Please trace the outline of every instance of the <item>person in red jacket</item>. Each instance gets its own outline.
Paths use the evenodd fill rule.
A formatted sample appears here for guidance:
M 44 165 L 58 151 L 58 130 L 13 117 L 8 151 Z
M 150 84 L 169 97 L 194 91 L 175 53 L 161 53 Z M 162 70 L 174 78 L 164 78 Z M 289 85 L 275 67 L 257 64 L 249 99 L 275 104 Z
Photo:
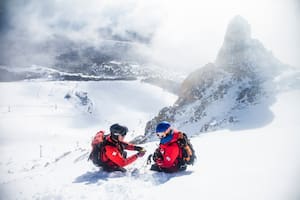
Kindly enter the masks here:
M 156 133 L 159 138 L 160 138 L 160 142 L 159 146 L 155 151 L 152 157 L 155 163 L 151 166 L 150 170 L 169 173 L 177 172 L 186 170 L 187 167 L 185 163 L 182 159 L 182 150 L 179 146 L 178 142 L 177 142 L 180 136 L 179 131 L 173 128 L 171 128 L 171 126 L 169 122 L 163 121 L 158 124 L 156 128 Z
M 106 135 L 104 139 L 104 144 L 99 156 L 102 163 L 102 167 L 104 171 L 110 172 L 115 171 L 120 171 L 125 172 L 126 170 L 124 167 L 134 162 L 137 158 L 142 157 L 144 156 L 146 151 L 143 147 L 137 146 L 123 141 L 128 131 L 128 127 L 117 124 L 114 124 L 110 126 L 110 135 Z M 134 150 L 139 152 L 129 157 L 127 157 L 127 152 L 124 150 Z

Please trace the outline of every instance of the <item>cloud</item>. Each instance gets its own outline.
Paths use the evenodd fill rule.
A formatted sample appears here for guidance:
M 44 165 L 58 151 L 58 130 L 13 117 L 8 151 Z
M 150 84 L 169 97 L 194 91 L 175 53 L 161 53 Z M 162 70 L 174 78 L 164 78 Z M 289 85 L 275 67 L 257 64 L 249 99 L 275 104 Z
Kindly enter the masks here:
M 170 1 L 166 0 L 164 6 L 166 13 L 165 17 L 153 40 L 152 52 L 153 60 L 164 65 L 185 71 L 190 71 L 207 63 L 215 60 L 218 51 L 221 47 L 228 23 L 236 15 L 241 15 L 248 21 L 251 26 L 253 37 L 259 40 L 265 45 L 267 49 L 271 50 L 277 58 L 279 58 L 282 62 L 300 67 L 299 56 L 298 57 L 300 45 L 299 38 L 299 26 L 297 21 L 299 18 L 299 9 L 295 10 L 295 4 L 296 0 L 264 0 L 258 1 L 249 0 L 243 1 L 237 0 L 219 1 L 217 0 L 203 1 L 190 0 L 186 1 Z
M 89 1 L 77 0 L 59 0 L 55 1 L 47 0 L 43 1 L 35 0 L 17 1 L 19 0 L 13 0 L 9 1 L 5 1 L 4 7 L 5 13 L 3 14 L 8 19 L 7 24 L 2 23 L 3 31 L 0 39 L 3 44 L 0 56 L 2 64 L 17 65 L 28 65 L 33 64 L 52 65 L 55 58 L 60 52 L 62 44 L 61 40 L 67 44 L 74 43 L 97 48 L 107 41 L 114 41 L 137 43 L 149 43 L 154 32 L 159 24 L 160 14 L 160 10 L 155 1 L 147 2 L 141 2 L 134 0 L 93 0 Z
M 90 45 L 99 46 L 103 41 L 114 40 L 128 41 L 135 43 L 134 52 L 147 59 L 150 63 L 185 72 L 189 72 L 208 63 L 214 61 L 223 41 L 227 25 L 235 15 L 241 15 L 247 20 L 251 26 L 253 37 L 259 40 L 283 62 L 300 67 L 300 62 L 298 56 L 300 50 L 299 27 L 298 21 L 300 12 L 299 0 L 232 0 L 224 1 L 212 0 L 206 1 L 188 0 L 184 1 L 174 0 L 92 0 L 88 1 L 80 0 L 43 0 L 28 0 L 24 1 L 12 0 L 3 0 L 2 4 L 5 9 L 0 9 L 1 23 L 2 42 L 12 41 L 12 44 L 2 46 L 7 53 L 0 55 L 5 58 L 11 57 L 11 60 L 16 60 L 17 51 L 25 47 L 33 53 L 37 53 L 35 44 L 48 40 L 58 35 L 77 42 L 83 42 Z M 46 54 L 42 59 L 51 60 Z M 19 63 L 25 62 L 24 58 L 20 59 Z
M 10 24 L 14 27 L 14 31 L 22 31 L 29 34 L 33 34 L 39 38 L 43 38 L 51 36 L 51 34 L 62 34 L 75 39 L 85 38 L 90 39 L 98 39 L 99 36 L 97 30 L 100 28 L 112 27 L 114 34 L 121 34 L 126 30 L 140 31 L 147 34 L 158 22 L 152 22 L 150 16 L 150 11 L 146 6 L 153 6 L 150 4 L 141 4 L 135 1 L 126 0 L 120 1 L 115 0 L 111 1 L 104 1 L 92 0 L 87 2 L 82 0 L 64 0 L 52 1 L 48 0 L 44 1 L 35 0 L 19 1 L 13 0 L 7 4 L 8 11 L 10 15 Z M 151 17 L 155 19 L 155 15 Z

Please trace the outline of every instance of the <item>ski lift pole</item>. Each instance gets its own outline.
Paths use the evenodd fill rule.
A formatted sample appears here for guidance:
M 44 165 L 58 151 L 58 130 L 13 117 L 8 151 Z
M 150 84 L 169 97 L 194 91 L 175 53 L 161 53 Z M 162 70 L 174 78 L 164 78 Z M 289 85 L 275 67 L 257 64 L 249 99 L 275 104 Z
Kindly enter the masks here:
M 40 158 L 42 158 L 42 145 L 40 145 Z

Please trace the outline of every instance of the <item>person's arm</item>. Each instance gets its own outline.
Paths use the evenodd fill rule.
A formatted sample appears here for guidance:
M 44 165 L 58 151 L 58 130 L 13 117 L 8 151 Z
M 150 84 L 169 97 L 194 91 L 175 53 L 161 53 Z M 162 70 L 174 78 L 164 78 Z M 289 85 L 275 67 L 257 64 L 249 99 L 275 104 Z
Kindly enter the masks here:
M 139 146 L 134 145 L 134 144 L 123 142 L 122 143 L 122 144 L 126 150 L 131 150 L 140 151 L 144 150 L 144 148 Z
M 137 153 L 127 158 L 126 159 L 122 157 L 121 153 L 114 147 L 110 146 L 107 146 L 106 149 L 106 155 L 108 158 L 110 160 L 120 167 L 123 167 L 128 165 L 135 161 L 138 157 Z
M 166 148 L 162 159 L 158 159 L 157 161 L 157 165 L 161 167 L 166 168 L 172 167 L 175 161 L 178 156 L 179 152 L 179 148 L 177 144 L 176 143 L 172 143 L 171 145 Z

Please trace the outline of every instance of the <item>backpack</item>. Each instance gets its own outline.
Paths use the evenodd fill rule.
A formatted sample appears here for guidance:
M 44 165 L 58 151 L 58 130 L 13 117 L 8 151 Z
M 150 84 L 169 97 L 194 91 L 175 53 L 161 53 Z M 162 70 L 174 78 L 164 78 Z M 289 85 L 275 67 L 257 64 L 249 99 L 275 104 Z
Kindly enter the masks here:
M 102 155 L 104 151 L 104 148 L 106 141 L 104 134 L 104 131 L 99 131 L 94 137 L 91 144 L 92 148 L 92 150 L 91 152 L 88 160 L 92 160 L 93 163 L 97 166 L 104 166 L 105 164 L 101 159 Z
M 195 151 L 190 141 L 185 133 L 179 132 L 179 137 L 178 142 L 177 140 L 179 146 L 182 150 L 182 160 L 183 160 L 185 164 L 192 165 L 193 165 L 197 157 L 196 156 Z

